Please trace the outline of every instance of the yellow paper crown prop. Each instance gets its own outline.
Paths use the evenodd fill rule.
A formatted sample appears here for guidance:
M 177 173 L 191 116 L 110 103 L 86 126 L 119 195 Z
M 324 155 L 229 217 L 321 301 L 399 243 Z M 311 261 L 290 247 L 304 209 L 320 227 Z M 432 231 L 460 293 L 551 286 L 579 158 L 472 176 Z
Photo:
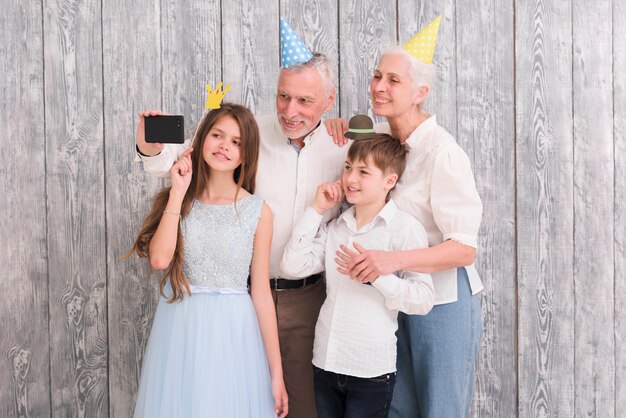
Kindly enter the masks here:
M 426 26 L 407 42 L 404 44 L 403 48 L 411 55 L 421 62 L 428 64 L 432 64 L 436 42 L 437 40 L 439 25 L 440 27 L 441 16 L 439 16 Z
M 221 90 L 223 83 L 219 82 L 215 90 L 213 90 L 211 84 L 206 84 L 207 96 L 207 100 L 204 108 L 211 109 L 219 109 L 224 96 L 230 90 L 231 86 L 227 85 L 225 89 Z

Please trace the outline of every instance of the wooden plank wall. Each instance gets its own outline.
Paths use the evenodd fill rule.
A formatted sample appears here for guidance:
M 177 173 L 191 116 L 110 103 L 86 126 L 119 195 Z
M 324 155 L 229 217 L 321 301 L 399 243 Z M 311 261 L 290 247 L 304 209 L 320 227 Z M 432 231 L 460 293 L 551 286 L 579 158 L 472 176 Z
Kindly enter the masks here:
M 520 417 L 551 416 L 575 417 L 575 324 L 574 254 L 573 141 L 572 8 L 569 2 L 540 2 L 517 2 L 515 13 L 516 134 L 517 230 L 518 359 L 518 396 Z
M 626 76 L 626 49 L 620 46 L 623 39 L 626 39 L 626 25 L 622 25 L 626 18 L 626 2 L 614 2 L 612 19 L 613 35 L 613 103 L 614 179 L 614 245 L 613 250 L 614 264 L 614 285 L 615 293 L 614 297 L 615 355 L 615 394 L 614 417 L 626 410 L 626 357 L 623 353 L 623 348 L 626 344 L 626 321 L 621 319 L 622 307 L 626 306 L 626 281 L 620 279 L 626 276 L 626 225 Z
M 615 342 L 613 333 L 608 334 L 606 325 L 615 324 L 614 309 L 614 275 L 609 266 L 614 266 L 614 225 L 611 221 L 615 212 L 614 191 L 613 88 L 613 49 L 612 26 L 604 23 L 612 21 L 612 0 L 594 1 L 594 13 L 590 13 L 587 6 L 574 2 L 572 7 L 573 37 L 573 75 L 574 177 L 573 182 L 574 208 L 574 322 L 575 416 L 610 416 L 615 413 Z
M 1 300 L 0 315 L 0 416 L 5 417 L 26 417 L 47 416 L 51 413 L 50 380 L 50 352 L 48 286 L 48 268 L 46 180 L 46 151 L 44 107 L 44 83 L 42 7 L 35 2 L 22 4 L 16 0 L 4 5 L 0 18 L 0 90 L 2 94 L 0 105 L 0 215 L 0 237 L 1 241 L 0 262 L 5 273 L 0 281 Z
M 107 368 L 108 349 L 107 318 L 106 232 L 105 213 L 103 109 L 102 93 L 103 81 L 101 21 L 101 6 L 99 1 L 52 1 L 44 2 L 44 49 L 46 166 L 48 235 L 48 297 L 49 317 L 51 401 L 53 415 L 68 416 L 106 416 L 109 407 Z
M 626 408 L 626 324 L 620 320 L 626 300 L 626 217 L 626 44 L 626 5 L 622 0 L 505 2 L 442 0 L 367 0 L 179 1 L 63 0 L 30 1 L 2 0 L 0 19 L 0 174 L 0 212 L 1 262 L 7 272 L 1 281 L 0 408 L 1 417 L 131 417 L 143 353 L 157 299 L 157 276 L 138 258 L 124 259 L 154 194 L 166 181 L 147 177 L 133 160 L 133 138 L 139 110 L 155 108 L 186 115 L 188 136 L 204 111 L 204 84 L 223 80 L 234 85 L 227 99 L 246 104 L 258 115 L 272 113 L 278 68 L 278 18 L 282 15 L 313 50 L 323 51 L 338 62 L 340 91 L 331 116 L 370 112 L 368 81 L 379 54 L 386 46 L 405 41 L 437 15 L 443 15 L 436 55 L 437 83 L 427 105 L 469 154 L 485 209 L 477 265 L 487 288 L 482 296 L 484 325 L 471 417 L 620 417 Z

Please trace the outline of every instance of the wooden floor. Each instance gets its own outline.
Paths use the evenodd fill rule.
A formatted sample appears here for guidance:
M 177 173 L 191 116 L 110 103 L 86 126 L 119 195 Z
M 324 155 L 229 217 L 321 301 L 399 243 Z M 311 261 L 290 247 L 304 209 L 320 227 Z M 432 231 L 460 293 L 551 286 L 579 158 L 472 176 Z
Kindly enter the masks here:
M 138 110 L 159 109 L 186 116 L 188 136 L 204 110 L 204 84 L 222 81 L 233 85 L 227 99 L 248 105 L 259 115 L 273 112 L 278 66 L 278 18 L 285 17 L 308 45 L 337 59 L 340 69 L 338 104 L 329 116 L 369 112 L 368 81 L 378 55 L 388 45 L 407 40 L 437 15 L 443 15 L 435 58 L 439 78 L 428 106 L 469 154 L 485 209 L 477 265 L 486 287 L 482 297 L 484 326 L 472 412 L 472 417 L 621 417 L 626 409 L 626 322 L 623 317 L 626 300 L 626 40 L 626 2 L 622 0 L 573 1 L 523 0 L 485 1 L 425 0 L 256 0 L 150 1 L 94 0 L 0 1 L 0 223 L 2 279 L 0 313 L 0 417 L 128 417 L 132 415 L 139 371 L 156 301 L 156 277 L 136 258 L 124 259 L 154 193 L 164 183 L 146 176 L 132 158 Z

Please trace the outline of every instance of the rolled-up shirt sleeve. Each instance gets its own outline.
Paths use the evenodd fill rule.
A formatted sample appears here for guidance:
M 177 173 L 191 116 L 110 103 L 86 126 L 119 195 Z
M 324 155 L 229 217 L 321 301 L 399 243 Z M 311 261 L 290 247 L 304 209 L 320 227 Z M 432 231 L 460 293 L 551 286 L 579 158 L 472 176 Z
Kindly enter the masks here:
M 432 174 L 430 196 L 433 215 L 434 220 L 442 234 L 444 241 L 453 240 L 462 244 L 475 248 L 477 247 L 477 237 L 482 215 L 482 204 L 476 188 L 475 182 L 469 158 L 461 148 L 455 144 L 447 146 L 440 150 L 435 158 Z
M 191 144 L 191 139 L 187 139 L 184 144 L 164 144 L 163 150 L 158 154 L 154 156 L 147 156 L 141 155 L 137 150 L 134 162 L 143 162 L 143 167 L 145 172 L 154 176 L 161 177 L 165 177 L 169 174 L 169 170 L 179 157 Z

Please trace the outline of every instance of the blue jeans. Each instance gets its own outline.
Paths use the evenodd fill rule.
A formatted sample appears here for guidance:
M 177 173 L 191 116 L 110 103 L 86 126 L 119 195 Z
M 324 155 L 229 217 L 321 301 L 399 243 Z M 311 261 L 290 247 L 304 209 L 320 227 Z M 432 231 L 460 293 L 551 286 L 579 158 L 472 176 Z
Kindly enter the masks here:
M 389 413 L 390 404 L 396 379 L 396 373 L 390 373 L 371 378 L 362 378 L 333 373 L 313 366 L 316 404 L 319 418 L 386 418 Z
M 399 314 L 397 371 L 398 378 L 391 406 L 390 418 L 462 418 L 467 416 L 472 401 L 475 367 L 482 327 L 480 294 L 471 295 L 468 277 L 464 268 L 458 268 L 457 273 L 458 297 L 457 302 L 435 306 L 430 313 L 425 316 Z

